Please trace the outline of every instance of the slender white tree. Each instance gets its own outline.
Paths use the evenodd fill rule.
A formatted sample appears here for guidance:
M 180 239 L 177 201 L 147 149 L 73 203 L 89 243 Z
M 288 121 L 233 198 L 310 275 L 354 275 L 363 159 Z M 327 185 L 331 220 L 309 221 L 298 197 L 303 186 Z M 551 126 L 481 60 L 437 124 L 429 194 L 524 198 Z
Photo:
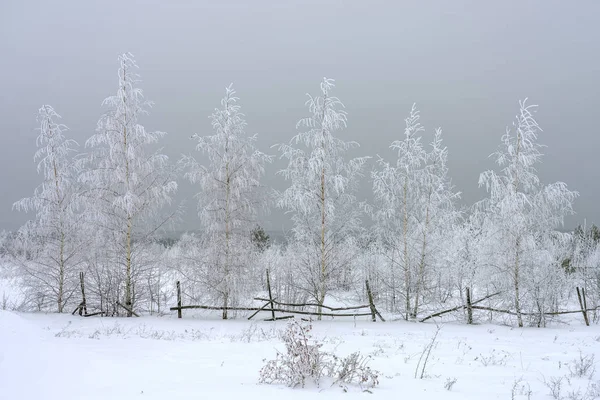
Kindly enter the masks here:
M 321 96 L 308 96 L 307 104 L 310 116 L 298 121 L 297 128 L 306 129 L 292 138 L 290 144 L 281 144 L 277 146 L 282 158 L 288 159 L 288 166 L 279 172 L 291 185 L 281 194 L 277 205 L 292 214 L 294 240 L 304 248 L 302 260 L 298 266 L 303 272 L 304 287 L 319 305 L 323 304 L 326 294 L 336 278 L 353 255 L 341 252 L 341 244 L 356 234 L 360 227 L 361 212 L 356 202 L 355 192 L 367 157 L 347 159 L 346 152 L 359 146 L 357 142 L 347 142 L 335 136 L 337 132 L 346 127 L 347 117 L 343 104 L 337 97 L 330 95 L 334 85 L 334 80 L 324 78 L 321 84 Z
M 124 302 L 128 310 L 127 315 L 131 317 L 134 304 L 133 281 L 136 271 L 136 256 L 147 241 L 169 217 L 159 216 L 163 206 L 170 204 L 173 195 L 177 188 L 174 171 L 170 164 L 167 156 L 158 151 L 153 152 L 152 148 L 166 133 L 157 131 L 149 132 L 138 122 L 153 103 L 144 100 L 142 90 L 135 85 L 139 82 L 139 76 L 136 72 L 137 66 L 130 52 L 119 56 L 118 87 L 116 95 L 106 98 L 102 104 L 109 109 L 98 121 L 96 133 L 86 141 L 86 147 L 91 149 L 85 171 L 80 175 L 80 180 L 88 186 L 86 194 L 90 203 L 89 209 L 90 222 L 95 229 L 102 228 L 102 241 L 110 250 L 111 264 L 120 266 L 124 283 Z
M 489 198 L 483 200 L 480 206 L 488 212 L 486 224 L 489 240 L 493 241 L 490 257 L 494 260 L 496 273 L 501 279 L 497 284 L 511 295 L 519 327 L 523 326 L 523 306 L 532 306 L 534 290 L 532 284 L 534 275 L 540 273 L 540 266 L 548 268 L 550 257 L 543 257 L 539 252 L 550 253 L 550 236 L 557 236 L 555 229 L 563 223 L 564 216 L 573 213 L 572 204 L 578 194 L 567 189 L 567 185 L 561 182 L 545 185 L 541 183 L 535 168 L 542 158 L 541 145 L 537 143 L 538 134 L 541 130 L 533 115 L 536 106 L 527 105 L 526 101 L 522 101 L 512 129 L 508 128 L 502 138 L 501 148 L 492 155 L 501 169 L 498 173 L 491 170 L 482 173 L 479 180 L 480 186 L 485 186 L 489 194 Z
M 375 199 L 375 208 L 371 211 L 389 260 L 390 266 L 388 280 L 393 281 L 392 295 L 395 299 L 398 284 L 402 283 L 402 292 L 398 294 L 403 297 L 404 303 L 403 313 L 406 320 L 413 314 L 412 300 L 415 290 L 415 266 L 418 262 L 418 249 L 420 217 L 420 212 L 422 208 L 422 194 L 428 155 L 422 143 L 421 133 L 424 129 L 419 121 L 421 115 L 414 104 L 409 115 L 405 120 L 404 138 L 393 142 L 390 147 L 397 152 L 397 159 L 395 164 L 390 164 L 380 157 L 378 161 L 378 168 L 372 172 L 373 188 Z M 397 269 L 401 271 L 401 277 L 398 277 Z
M 460 300 L 459 305 L 467 305 L 466 290 L 468 288 L 472 300 L 476 296 L 491 294 L 488 286 L 490 279 L 485 275 L 487 262 L 484 249 L 486 242 L 482 226 L 485 216 L 476 206 L 463 209 L 461 214 L 463 218 L 448 229 L 448 237 L 445 237 L 445 255 L 448 261 L 446 268 L 441 268 L 444 282 L 440 287 L 449 293 L 448 297 L 455 297 Z M 465 319 L 469 318 L 465 308 Z
M 195 135 L 191 137 L 197 141 L 196 150 L 208 156 L 208 166 L 203 165 L 191 156 L 184 156 L 181 161 L 187 170 L 185 176 L 190 182 L 199 186 L 201 190 L 197 193 L 198 205 L 198 213 L 207 237 L 207 244 L 212 251 L 210 257 L 212 265 L 206 271 L 214 275 L 210 280 L 212 288 L 223 305 L 222 319 L 228 319 L 228 307 L 237 302 L 241 294 L 244 281 L 247 277 L 251 259 L 248 254 L 254 250 L 251 241 L 251 231 L 255 226 L 258 212 L 265 199 L 264 192 L 259 180 L 264 173 L 264 164 L 271 161 L 271 157 L 257 150 L 255 145 L 258 135 L 247 137 L 245 131 L 246 123 L 231 84 L 221 102 L 221 108 L 216 109 L 210 117 L 215 134 L 207 136 Z
M 37 170 L 43 177 L 43 183 L 36 188 L 32 197 L 25 198 L 15 203 L 14 208 L 20 211 L 35 211 L 35 218 L 23 226 L 18 233 L 16 242 L 23 251 L 14 253 L 23 269 L 26 283 L 53 298 L 59 313 L 63 311 L 65 305 L 69 300 L 75 288 L 77 267 L 80 260 L 78 256 L 81 250 L 79 233 L 80 213 L 76 199 L 77 177 L 72 154 L 77 151 L 78 144 L 73 140 L 65 138 L 64 132 L 69 128 L 57 121 L 60 117 L 50 105 L 44 105 L 38 111 L 39 135 L 36 142 L 38 149 L 34 156 L 34 161 L 38 163 Z
M 458 217 L 458 213 L 455 208 L 455 203 L 461 194 L 456 193 L 449 177 L 447 163 L 448 151 L 442 142 L 442 130 L 438 128 L 431 143 L 431 149 L 426 158 L 427 163 L 423 171 L 421 191 L 421 208 L 416 210 L 420 221 L 419 228 L 419 252 L 412 316 L 416 317 L 419 310 L 420 303 L 426 292 L 432 293 L 434 285 L 438 287 L 446 285 L 438 279 L 442 272 L 443 264 L 448 248 L 445 244 L 451 241 L 452 228 Z M 434 278 L 433 274 L 438 277 L 437 283 L 429 282 L 427 277 Z

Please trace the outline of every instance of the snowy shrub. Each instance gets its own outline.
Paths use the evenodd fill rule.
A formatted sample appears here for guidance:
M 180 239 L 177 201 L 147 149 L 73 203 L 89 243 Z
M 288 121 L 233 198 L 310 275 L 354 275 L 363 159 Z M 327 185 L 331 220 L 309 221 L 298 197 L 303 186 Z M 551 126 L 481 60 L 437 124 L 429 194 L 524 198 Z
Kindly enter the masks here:
M 341 359 L 334 355 L 333 354 L 334 364 L 332 377 L 335 379 L 335 383 L 339 384 L 346 391 L 345 383 L 346 384 L 358 383 L 361 387 L 375 387 L 378 383 L 378 376 L 379 372 L 371 369 L 367 364 L 370 358 L 369 356 L 362 356 L 359 352 L 355 352 Z
M 586 377 L 589 379 L 591 379 L 595 372 L 595 358 L 594 354 L 585 355 L 585 357 L 581 351 L 579 353 L 579 358 L 574 359 L 572 365 L 568 366 L 572 377 Z
M 549 395 L 556 400 L 591 400 L 600 398 L 600 383 L 590 383 L 584 391 L 580 388 L 572 388 L 570 379 L 567 377 L 552 377 L 547 382 L 544 378 L 543 383 L 547 386 L 550 391 Z M 562 392 L 566 392 L 564 396 Z
M 307 381 L 312 381 L 318 386 L 321 378 L 325 375 L 325 370 L 327 362 L 324 352 L 320 351 L 322 344 L 316 341 L 313 341 L 310 332 L 312 326 L 309 324 L 304 325 L 296 321 L 289 323 L 281 338 L 285 345 L 286 351 L 285 353 L 278 352 L 275 360 L 269 360 L 260 372 L 260 383 L 283 383 L 290 387 L 295 387 L 299 386 L 304 387 Z
M 449 391 L 451 391 L 454 385 L 457 381 L 457 378 L 453 377 L 455 378 L 447 378 L 445 384 L 444 383 L 444 388 Z
M 125 336 L 129 331 L 126 331 L 123 326 L 115 322 L 115 323 L 112 327 L 107 326 L 103 326 L 100 328 L 95 329 L 93 333 L 88 336 L 91 339 L 98 339 L 102 336 L 108 336 L 106 337 L 117 335 Z
M 264 341 L 272 339 L 277 337 L 278 331 L 273 327 L 270 329 L 266 330 L 260 327 L 256 323 L 252 323 L 249 327 L 243 330 L 240 334 L 231 336 L 231 342 L 238 341 L 248 343 L 259 341 Z
M 586 394 L 587 398 L 592 399 L 600 398 L 600 381 L 598 382 L 592 383 L 587 387 Z
M 574 389 L 570 391 L 569 391 L 564 399 L 573 400 L 589 400 L 587 399 L 589 398 L 585 397 L 585 393 L 582 393 L 581 389 L 577 388 L 579 389 Z
M 479 360 L 483 366 L 505 366 L 509 355 L 506 351 L 498 352 L 497 353 L 495 349 L 491 349 L 493 350 L 487 355 L 480 354 L 475 360 Z
M 550 393 L 549 394 L 553 399 L 557 400 L 561 400 L 562 398 L 563 381 L 564 377 L 552 377 L 547 380 L 544 378 L 543 382 L 545 386 L 549 389 Z
M 369 357 L 361 356 L 359 352 L 355 352 L 344 358 L 339 357 L 331 353 L 321 350 L 323 343 L 313 339 L 310 333 L 312 324 L 292 321 L 287 326 L 281 337 L 286 349 L 285 353 L 277 352 L 276 358 L 267 362 L 260 372 L 259 383 L 282 383 L 289 387 L 304 387 L 307 383 L 312 382 L 318 387 L 323 377 L 333 378 L 333 384 L 338 384 L 346 391 L 345 384 L 357 383 L 362 387 L 372 388 L 378 385 L 379 372 L 371 369 L 367 364 Z
M 80 333 L 82 332 L 75 330 L 70 330 L 68 329 L 72 323 L 69 321 L 66 326 L 63 327 L 60 331 L 55 334 L 55 337 L 60 338 L 70 338 L 74 336 L 76 337 L 82 334 Z
M 511 400 L 515 400 L 519 397 L 524 397 L 530 400 L 533 393 L 531 389 L 529 383 L 521 377 L 515 380 L 512 387 L 511 394 Z

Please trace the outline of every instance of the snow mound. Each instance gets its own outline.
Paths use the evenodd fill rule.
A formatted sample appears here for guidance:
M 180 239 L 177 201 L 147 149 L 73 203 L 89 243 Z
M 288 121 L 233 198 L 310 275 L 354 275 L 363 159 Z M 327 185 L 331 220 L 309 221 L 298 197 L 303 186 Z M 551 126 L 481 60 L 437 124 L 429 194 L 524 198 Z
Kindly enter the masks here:
M 34 336 L 39 329 L 39 328 L 31 324 L 15 313 L 8 311 L 0 310 L 0 340 L 4 343 L 11 343 L 11 340 L 19 340 L 19 338 Z M 5 350 L 13 346 L 4 346 L 0 350 Z
M 40 395 L 41 385 L 31 385 L 31 378 L 39 373 L 43 381 L 46 373 L 47 358 L 41 342 L 45 342 L 44 332 L 38 327 L 32 324 L 13 312 L 0 310 L 0 398 L 13 399 L 30 399 Z

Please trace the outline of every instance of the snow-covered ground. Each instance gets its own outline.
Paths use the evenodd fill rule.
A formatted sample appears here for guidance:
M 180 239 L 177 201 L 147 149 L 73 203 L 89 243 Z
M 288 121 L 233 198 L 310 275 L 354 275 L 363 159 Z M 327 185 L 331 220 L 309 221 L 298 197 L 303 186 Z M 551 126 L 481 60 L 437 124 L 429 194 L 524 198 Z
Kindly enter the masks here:
M 600 326 L 586 327 L 575 321 L 569 326 L 541 329 L 530 328 L 520 329 L 494 325 L 470 326 L 447 324 L 442 327 L 426 367 L 424 379 L 414 379 L 415 369 L 424 348 L 431 340 L 436 328 L 434 323 L 378 322 L 343 320 L 314 322 L 313 335 L 325 343 L 324 349 L 343 355 L 356 351 L 373 356 L 369 366 L 381 371 L 380 384 L 371 394 L 352 386 L 347 393 L 336 386 L 323 385 L 319 388 L 291 389 L 283 386 L 258 384 L 258 376 L 265 359 L 274 359 L 276 349 L 283 349 L 276 332 L 285 328 L 286 322 L 249 322 L 244 319 L 225 321 L 189 317 L 179 320 L 171 316 L 124 319 L 48 314 L 21 314 L 0 310 L 0 399 L 64 400 L 71 399 L 239 399 L 269 398 L 304 399 L 315 395 L 344 399 L 369 396 L 384 399 L 551 399 L 549 387 L 543 383 L 563 377 L 561 395 L 565 400 L 579 391 L 579 399 L 591 398 L 600 377 L 573 377 L 579 359 L 600 361 Z

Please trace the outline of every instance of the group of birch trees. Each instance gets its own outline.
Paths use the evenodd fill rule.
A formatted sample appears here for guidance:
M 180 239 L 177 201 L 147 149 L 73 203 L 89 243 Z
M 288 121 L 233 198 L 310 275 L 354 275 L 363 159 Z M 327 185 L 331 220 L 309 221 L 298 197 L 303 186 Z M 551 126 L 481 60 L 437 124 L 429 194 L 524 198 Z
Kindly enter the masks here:
M 264 289 L 264 269 L 269 269 L 275 297 L 289 302 L 310 300 L 322 306 L 330 295 L 342 292 L 364 297 L 364 280 L 369 279 L 377 302 L 388 311 L 408 320 L 451 304 L 463 304 L 465 289 L 481 294 L 500 293 L 495 300 L 514 313 L 517 324 L 540 323 L 546 313 L 565 307 L 575 284 L 587 288 L 593 307 L 598 302 L 600 249 L 598 231 L 582 229 L 573 234 L 559 232 L 565 216 L 573 213 L 573 202 L 578 195 L 561 182 L 544 184 L 535 171 L 542 158 L 535 107 L 520 101 L 515 121 L 502 137 L 500 148 L 493 154 L 498 168 L 481 174 L 479 185 L 486 190 L 487 198 L 469 207 L 461 205 L 448 169 L 448 155 L 441 128 L 426 131 L 414 104 L 385 157 L 353 157 L 360 144 L 343 139 L 348 117 L 332 79 L 322 79 L 319 92 L 306 98 L 307 116 L 297 123 L 298 134 L 271 149 L 287 165 L 277 173 L 287 184 L 280 193 L 264 185 L 265 166 L 275 158 L 256 149 L 257 136 L 246 134 L 246 122 L 233 86 L 227 87 L 220 104 L 211 115 L 212 132 L 192 135 L 197 154 L 170 161 L 159 147 L 166 133 L 146 130 L 140 121 L 152 105 L 141 93 L 136 63 L 129 53 L 119 57 L 117 93 L 103 101 L 104 110 L 95 132 L 82 147 L 67 137 L 67 129 L 51 106 L 44 105 L 38 112 L 39 134 L 35 156 L 42 182 L 31 197 L 15 202 L 16 210 L 32 212 L 32 218 L 18 231 L 4 237 L 3 254 L 8 257 L 36 309 L 64 311 L 67 305 L 77 306 L 84 286 L 90 303 L 108 315 L 132 315 L 135 310 L 160 312 L 170 304 L 175 279 L 184 281 L 186 300 L 221 305 L 223 319 L 231 318 L 228 308 L 247 305 L 254 295 Z M 165 246 L 159 237 L 175 226 L 180 208 L 173 204 L 179 177 L 194 185 L 199 230 Z M 255 231 L 261 208 L 280 207 L 291 217 L 292 227 L 284 243 L 267 243 L 263 230 Z M 359 184 L 368 179 L 373 195 L 359 199 Z

